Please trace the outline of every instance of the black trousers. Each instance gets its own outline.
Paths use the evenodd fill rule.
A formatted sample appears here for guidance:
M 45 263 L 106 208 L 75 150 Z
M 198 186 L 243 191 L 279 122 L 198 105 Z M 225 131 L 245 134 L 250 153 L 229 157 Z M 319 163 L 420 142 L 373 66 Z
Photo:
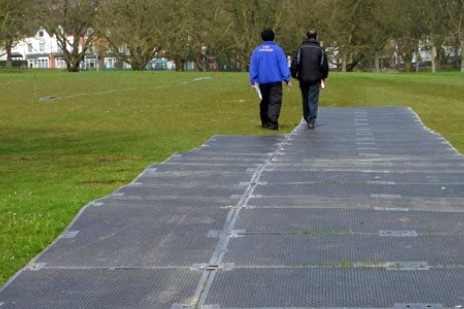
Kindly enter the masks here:
M 278 127 L 278 119 L 279 119 L 282 102 L 282 82 L 277 82 L 275 83 L 267 83 L 259 85 L 262 96 L 262 99 L 260 105 L 260 116 L 263 127 Z
M 319 96 L 320 86 L 320 82 L 313 83 L 309 83 L 300 81 L 300 87 L 302 95 L 303 116 L 307 123 L 315 123 L 317 118 L 318 110 Z

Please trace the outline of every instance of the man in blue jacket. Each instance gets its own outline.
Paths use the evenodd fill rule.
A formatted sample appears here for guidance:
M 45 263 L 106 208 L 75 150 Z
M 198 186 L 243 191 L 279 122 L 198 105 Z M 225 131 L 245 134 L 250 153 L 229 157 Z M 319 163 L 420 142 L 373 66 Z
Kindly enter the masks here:
M 278 131 L 279 127 L 278 119 L 279 119 L 282 102 L 282 81 L 285 81 L 288 87 L 292 87 L 290 72 L 286 55 L 281 48 L 273 42 L 275 37 L 273 30 L 269 29 L 264 29 L 260 35 L 263 41 L 261 45 L 255 48 L 252 54 L 250 64 L 250 82 L 252 87 L 258 86 L 261 93 L 260 112 L 262 127 Z

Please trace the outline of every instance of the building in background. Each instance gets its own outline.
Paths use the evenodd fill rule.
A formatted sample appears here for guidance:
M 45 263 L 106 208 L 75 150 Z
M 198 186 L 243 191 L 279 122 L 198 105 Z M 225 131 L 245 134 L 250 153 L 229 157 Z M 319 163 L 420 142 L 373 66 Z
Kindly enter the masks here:
M 40 28 L 34 36 L 22 39 L 12 48 L 13 60 L 24 63 L 28 68 L 41 69 L 66 69 L 66 63 L 63 59 L 63 53 L 55 36 L 51 36 L 45 29 Z M 81 63 L 80 70 L 97 70 L 104 69 L 108 70 L 117 69 L 131 69 L 130 65 L 126 63 L 119 63 L 116 57 L 112 56 L 111 51 L 105 38 L 97 38 L 87 51 L 85 56 Z M 173 62 L 167 59 L 164 58 L 160 59 L 154 59 L 146 69 L 153 69 L 170 70 L 175 69 Z M 2 47 L 0 47 L 0 62 L 6 61 L 6 53 Z M 73 36 L 69 34 L 68 38 L 69 44 L 73 44 Z

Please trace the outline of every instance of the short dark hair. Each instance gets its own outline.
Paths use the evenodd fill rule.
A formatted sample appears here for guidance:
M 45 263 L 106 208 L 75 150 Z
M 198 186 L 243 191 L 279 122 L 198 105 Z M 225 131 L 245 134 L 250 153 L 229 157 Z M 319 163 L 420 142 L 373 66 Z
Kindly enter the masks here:
M 275 37 L 275 34 L 273 30 L 269 28 L 265 28 L 261 33 L 261 37 L 263 41 L 273 41 Z
M 310 30 L 306 33 L 306 34 L 309 40 L 310 39 L 316 39 L 317 37 L 317 31 L 312 29 Z

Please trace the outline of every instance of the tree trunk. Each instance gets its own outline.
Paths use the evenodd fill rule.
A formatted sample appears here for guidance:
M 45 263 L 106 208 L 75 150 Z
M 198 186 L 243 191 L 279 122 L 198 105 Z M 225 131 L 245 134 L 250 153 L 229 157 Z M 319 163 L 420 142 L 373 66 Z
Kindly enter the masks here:
M 131 64 L 132 70 L 137 71 L 142 71 L 146 68 L 145 67 L 142 63 L 133 63 Z
M 405 72 L 411 72 L 412 60 L 412 55 L 405 55 L 403 56 L 404 68 Z
M 375 72 L 379 72 L 380 70 L 380 58 L 379 53 L 375 53 L 374 66 L 374 70 Z
M 421 61 L 420 52 L 418 48 L 416 55 L 416 72 L 419 72 L 419 65 Z
M 461 42 L 461 65 L 460 72 L 463 73 L 464 73 L 464 39 L 462 39 Z
M 453 67 L 454 69 L 458 69 L 460 68 L 461 58 L 460 48 L 460 44 L 456 44 L 454 50 L 453 63 Z
M 206 66 L 205 59 L 202 55 L 198 55 L 200 56 L 195 57 L 195 70 L 198 71 L 202 71 L 200 72 L 206 71 Z
M 439 45 L 437 46 L 439 46 L 437 50 L 437 56 L 435 62 L 436 69 L 437 71 L 441 71 L 442 66 L 444 58 L 444 53 L 442 48 L 443 44 Z
M 80 70 L 80 63 L 69 63 L 67 66 L 67 71 L 70 72 L 79 72 Z
M 185 61 L 184 60 L 179 58 L 175 58 L 174 60 L 176 68 L 176 71 L 179 72 L 183 72 L 184 70 Z
M 347 53 L 344 51 L 343 50 L 342 57 L 342 70 L 340 71 L 345 72 L 347 71 Z
M 66 61 L 67 67 L 67 71 L 70 72 L 79 72 L 80 70 L 80 66 L 81 60 L 80 58 L 75 56 L 71 56 L 71 58 L 67 60 Z
M 357 58 L 353 58 L 353 59 L 347 66 L 346 70 L 349 72 L 353 72 L 357 65 L 358 65 L 359 61 L 360 60 L 356 57 Z
M 129 59 L 128 61 L 130 64 L 132 68 L 132 70 L 137 71 L 144 71 L 149 61 L 145 60 L 142 55 L 132 55 Z
M 6 68 L 9 69 L 13 68 L 12 57 L 12 47 L 13 43 L 8 40 L 6 43 L 5 48 L 7 56 L 6 64 Z
M 431 69 L 432 73 L 436 73 L 436 63 L 437 53 L 437 49 L 435 45 L 433 45 L 432 48 L 432 54 Z

